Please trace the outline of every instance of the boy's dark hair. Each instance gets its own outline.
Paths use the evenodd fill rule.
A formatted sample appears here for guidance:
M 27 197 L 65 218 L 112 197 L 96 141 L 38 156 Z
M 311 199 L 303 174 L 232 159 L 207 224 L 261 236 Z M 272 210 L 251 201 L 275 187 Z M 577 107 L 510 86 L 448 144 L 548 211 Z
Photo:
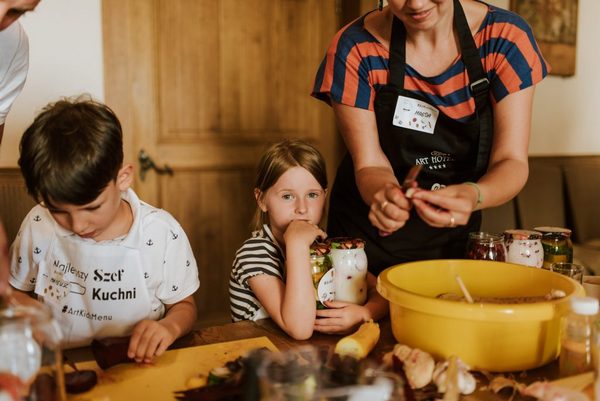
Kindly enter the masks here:
M 49 206 L 56 202 L 78 205 L 84 205 L 95 200 L 111 181 L 115 180 L 123 162 L 122 130 L 120 123 L 112 110 L 105 105 L 92 100 L 88 96 L 72 99 L 64 99 L 46 106 L 24 133 L 20 143 L 20 157 L 18 163 L 24 177 L 29 194 L 38 202 L 42 201 Z

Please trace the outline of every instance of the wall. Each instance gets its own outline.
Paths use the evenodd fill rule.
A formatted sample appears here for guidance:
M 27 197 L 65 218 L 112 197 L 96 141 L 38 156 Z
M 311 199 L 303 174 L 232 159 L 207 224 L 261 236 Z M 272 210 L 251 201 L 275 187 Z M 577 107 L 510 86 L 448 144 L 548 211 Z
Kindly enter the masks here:
M 98 100 L 104 100 L 103 64 L 102 59 L 101 0 L 42 0 L 34 12 L 26 14 L 20 20 L 28 34 L 30 45 L 30 65 L 28 77 L 24 90 L 14 104 L 6 122 L 4 136 L 0 152 L 0 167 L 12 167 L 17 165 L 18 155 L 18 144 L 20 136 L 41 108 L 49 102 L 54 101 L 61 97 L 88 93 Z
M 21 18 L 30 38 L 31 60 L 29 79 L 23 92 L 17 100 L 7 121 L 0 157 L 0 167 L 15 166 L 18 155 L 18 141 L 20 135 L 40 108 L 57 97 L 88 92 L 99 100 L 103 99 L 102 45 L 100 0 L 43 0 L 36 11 Z M 532 155 L 600 154 L 600 139 L 595 118 L 600 101 L 596 99 L 600 90 L 600 50 L 595 40 L 600 34 L 596 19 L 600 12 L 600 3 L 596 0 L 579 0 L 579 11 L 576 76 L 566 78 L 550 76 L 537 87 L 536 92 L 530 149 Z M 491 4 L 508 9 L 509 0 L 488 0 Z
M 530 155 L 561 155 L 594 154 L 600 153 L 600 135 L 596 118 L 600 104 L 597 93 L 600 93 L 600 53 L 597 39 L 600 34 L 600 28 L 597 22 L 597 17 L 600 13 L 600 3 L 596 0 L 579 0 L 578 27 L 576 66 L 576 74 L 572 77 L 550 76 L 539 84 L 536 89 L 533 114 L 532 135 L 530 145 Z M 510 0 L 488 0 L 489 3 L 504 8 L 508 8 Z

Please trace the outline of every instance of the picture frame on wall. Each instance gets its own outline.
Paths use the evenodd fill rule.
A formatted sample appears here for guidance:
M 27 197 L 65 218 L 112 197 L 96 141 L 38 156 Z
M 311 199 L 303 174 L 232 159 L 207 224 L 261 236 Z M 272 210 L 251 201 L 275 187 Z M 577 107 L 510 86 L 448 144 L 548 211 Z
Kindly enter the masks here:
M 551 67 L 550 74 L 562 76 L 571 76 L 575 74 L 576 60 L 577 21 L 578 7 L 578 0 L 510 0 L 510 9 L 525 18 L 532 28 L 537 42 L 544 57 Z

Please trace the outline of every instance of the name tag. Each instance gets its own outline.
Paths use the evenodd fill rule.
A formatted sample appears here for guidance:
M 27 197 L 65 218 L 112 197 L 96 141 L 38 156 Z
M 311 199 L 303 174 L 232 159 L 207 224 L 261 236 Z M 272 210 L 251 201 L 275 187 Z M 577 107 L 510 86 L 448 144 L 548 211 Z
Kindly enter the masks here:
M 402 96 L 399 96 L 396 105 L 393 120 L 393 125 L 404 128 L 431 134 L 433 134 L 439 114 L 439 110 L 425 102 L 415 99 Z

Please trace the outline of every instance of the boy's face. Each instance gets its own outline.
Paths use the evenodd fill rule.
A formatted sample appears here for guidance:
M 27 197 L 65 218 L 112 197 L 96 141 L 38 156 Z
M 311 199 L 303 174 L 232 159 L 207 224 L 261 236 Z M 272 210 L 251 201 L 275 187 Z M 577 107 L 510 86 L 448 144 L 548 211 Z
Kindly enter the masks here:
M 270 227 L 276 238 L 281 238 L 290 222 L 294 220 L 305 220 L 315 224 L 319 224 L 325 206 L 326 192 L 312 174 L 303 167 L 295 166 L 281 175 L 274 185 L 263 194 L 259 191 L 255 193 L 259 206 L 264 212 L 268 212 Z
M 125 191 L 130 186 L 133 179 L 131 165 L 127 165 L 120 170 L 116 180 L 111 181 L 99 196 L 93 201 L 85 205 L 76 205 L 64 203 L 54 203 L 48 210 L 59 225 L 83 238 L 89 238 L 99 241 L 113 239 L 128 233 L 133 218 L 130 207 L 126 202 L 121 200 L 121 191 Z

